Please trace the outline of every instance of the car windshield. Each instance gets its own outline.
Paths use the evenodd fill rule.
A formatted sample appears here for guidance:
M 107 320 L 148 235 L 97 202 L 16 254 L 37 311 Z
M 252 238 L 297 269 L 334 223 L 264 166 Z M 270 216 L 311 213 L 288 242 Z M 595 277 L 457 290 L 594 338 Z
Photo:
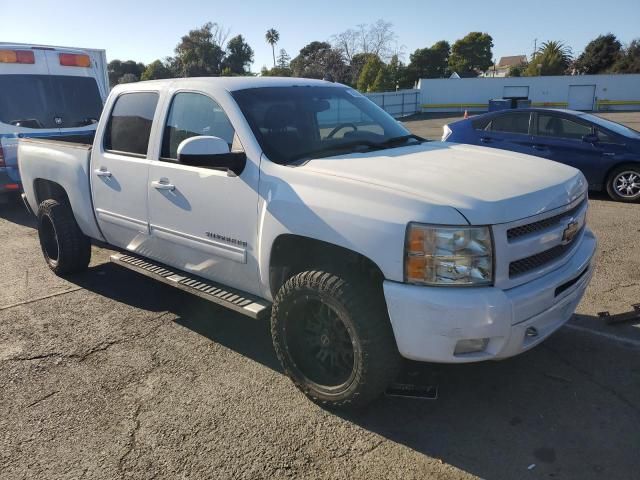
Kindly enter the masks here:
M 615 122 L 590 114 L 582 114 L 581 117 L 586 120 L 590 121 L 617 134 L 628 137 L 636 139 L 640 139 L 640 132 Z
M 12 75 L 0 75 L 0 122 L 10 125 L 36 129 L 50 129 L 80 127 L 96 123 L 99 118 L 102 108 L 102 101 L 95 78 L 90 77 L 41 75 Z
M 283 164 L 304 160 L 375 149 L 388 148 L 421 141 L 380 108 L 355 90 L 333 86 L 292 86 L 255 88 L 236 91 L 232 94 L 250 125 L 263 150 L 270 160 Z

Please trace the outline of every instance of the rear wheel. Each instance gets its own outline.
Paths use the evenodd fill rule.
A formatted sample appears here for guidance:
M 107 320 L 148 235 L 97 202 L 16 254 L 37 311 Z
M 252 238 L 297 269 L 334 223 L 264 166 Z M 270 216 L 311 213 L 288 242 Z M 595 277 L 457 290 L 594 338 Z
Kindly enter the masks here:
M 90 261 L 91 251 L 90 239 L 82 233 L 76 222 L 71 209 L 67 204 L 56 200 L 50 199 L 42 202 L 39 206 L 37 215 L 38 221 L 38 230 L 41 248 L 46 261 L 50 269 L 59 275 L 70 274 L 86 270 Z
M 321 271 L 307 271 L 299 274 L 288 280 L 277 294 L 272 311 L 271 328 L 274 345 L 277 355 L 285 371 L 299 389 L 315 402 L 331 407 L 363 406 L 379 396 L 395 378 L 400 366 L 400 358 L 383 301 L 363 282 L 340 275 Z
M 610 175 L 607 181 L 607 191 L 610 197 L 614 200 L 625 202 L 635 202 L 640 200 L 640 165 L 626 165 L 615 169 Z

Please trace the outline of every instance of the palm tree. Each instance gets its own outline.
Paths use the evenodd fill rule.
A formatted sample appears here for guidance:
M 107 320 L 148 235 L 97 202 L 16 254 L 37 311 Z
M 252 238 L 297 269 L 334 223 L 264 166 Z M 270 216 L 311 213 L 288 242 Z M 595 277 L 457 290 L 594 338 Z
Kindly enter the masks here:
M 275 50 L 275 46 L 279 40 L 279 32 L 273 28 L 272 28 L 267 31 L 265 36 L 266 42 L 272 46 L 273 61 L 274 67 L 275 68 L 276 67 Z
M 527 72 L 530 75 L 560 75 L 564 74 L 571 64 L 573 58 L 571 48 L 560 41 L 555 41 L 551 40 L 543 43 L 536 53 L 529 65 Z

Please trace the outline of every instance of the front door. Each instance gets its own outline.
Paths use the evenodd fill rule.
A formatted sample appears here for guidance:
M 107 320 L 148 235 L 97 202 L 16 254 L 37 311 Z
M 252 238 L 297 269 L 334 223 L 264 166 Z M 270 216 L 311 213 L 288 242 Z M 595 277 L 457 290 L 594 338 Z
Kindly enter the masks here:
M 159 95 L 155 92 L 135 92 L 121 95 L 115 101 L 108 122 L 104 130 L 96 133 L 102 136 L 102 144 L 96 142 L 92 153 L 91 180 L 96 217 L 101 230 L 109 243 L 131 251 L 143 253 L 144 245 L 148 237 L 147 182 L 150 161 L 146 158 L 153 119 Z
M 230 286 L 256 294 L 258 269 L 256 255 L 258 188 L 258 159 L 248 159 L 244 170 L 238 175 L 215 169 L 180 164 L 177 159 L 177 150 L 180 143 L 187 138 L 203 135 L 219 137 L 227 141 L 232 152 L 242 149 L 229 119 L 218 103 L 208 96 L 191 92 L 177 92 L 171 101 L 162 137 L 160 158 L 151 164 L 149 174 L 149 196 L 151 248 L 147 255 L 169 265 Z

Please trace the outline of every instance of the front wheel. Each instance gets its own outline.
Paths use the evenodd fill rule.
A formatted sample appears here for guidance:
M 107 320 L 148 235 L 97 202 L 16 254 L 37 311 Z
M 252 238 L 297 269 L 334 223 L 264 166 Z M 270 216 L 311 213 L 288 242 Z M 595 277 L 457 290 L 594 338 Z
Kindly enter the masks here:
M 607 191 L 610 197 L 614 200 L 625 202 L 634 202 L 640 200 L 640 165 L 627 165 L 615 169 L 610 175 L 607 181 Z
M 43 254 L 50 269 L 58 275 L 70 274 L 86 270 L 90 261 L 91 251 L 91 244 L 89 238 L 83 234 L 77 224 L 71 208 L 65 203 L 49 199 L 42 202 L 39 206 L 37 215 L 39 239 Z
M 275 351 L 286 373 L 303 393 L 316 402 L 329 407 L 363 406 L 382 394 L 398 373 L 401 361 L 383 300 L 366 283 L 324 271 L 307 271 L 294 276 L 285 283 L 276 296 L 272 310 L 271 329 Z

